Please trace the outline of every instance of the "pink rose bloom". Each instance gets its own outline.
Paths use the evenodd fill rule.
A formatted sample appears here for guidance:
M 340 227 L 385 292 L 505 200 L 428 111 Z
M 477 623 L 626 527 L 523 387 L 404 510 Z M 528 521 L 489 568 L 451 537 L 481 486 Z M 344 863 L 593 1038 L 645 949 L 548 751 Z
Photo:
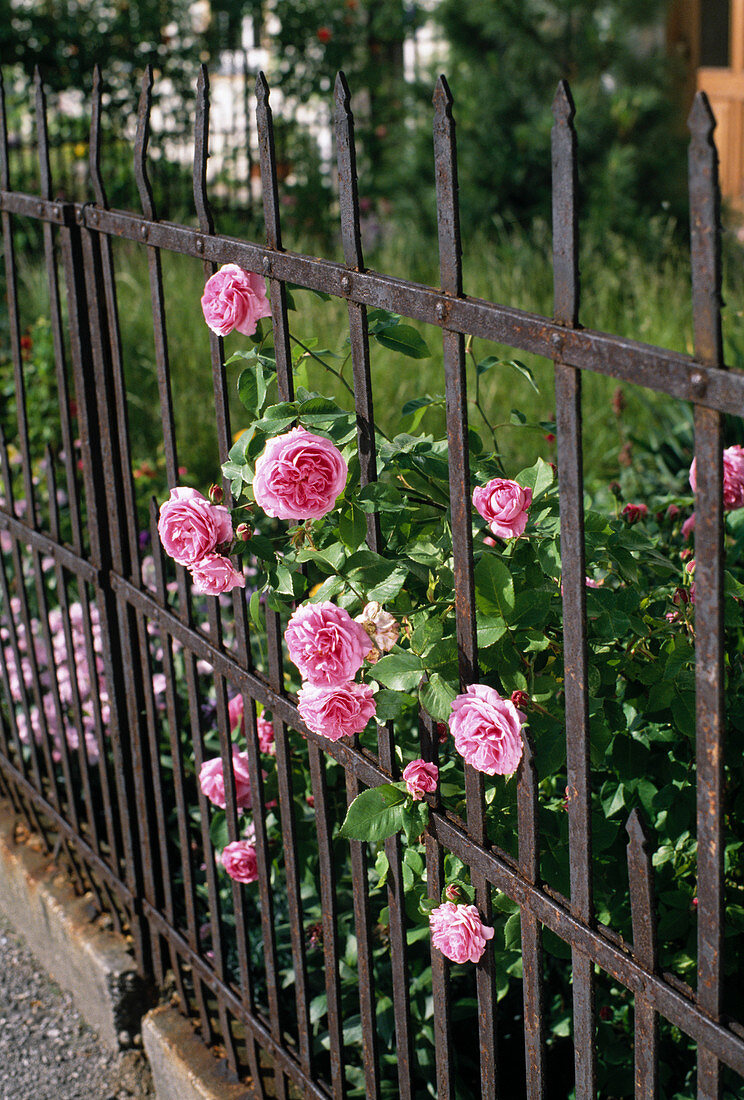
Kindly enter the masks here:
M 227 845 L 218 858 L 228 875 L 236 881 L 245 884 L 255 882 L 258 876 L 257 860 L 255 846 L 245 841 L 236 841 Z
M 433 793 L 436 789 L 439 771 L 435 764 L 426 762 L 421 759 L 417 759 L 408 764 L 402 773 L 402 777 L 406 784 L 407 791 L 415 801 L 421 800 L 424 793 Z
M 528 510 L 532 501 L 532 490 L 521 486 L 515 481 L 495 477 L 482 487 L 477 487 L 473 493 L 473 503 L 477 511 L 487 522 L 493 535 L 506 539 L 516 538 L 522 535 L 526 527 Z
M 374 715 L 376 710 L 372 688 L 365 684 L 351 683 L 331 687 L 321 686 L 305 683 L 298 694 L 298 705 L 299 713 L 310 730 L 333 741 L 361 732 Z
M 355 621 L 361 625 L 373 640 L 375 646 L 381 654 L 388 653 L 398 641 L 400 630 L 399 624 L 392 614 L 384 610 L 379 602 L 373 601 L 365 606 L 361 615 L 356 617 Z
M 512 775 L 516 770 L 522 755 L 523 748 L 521 729 L 524 718 L 511 701 L 502 698 L 496 690 L 484 685 L 470 685 L 465 693 L 457 696 L 453 702 L 449 725 L 455 741 L 455 746 L 466 762 L 478 770 L 490 775 L 498 774 Z
M 348 470 L 341 453 L 330 440 L 297 427 L 285 434 L 269 439 L 263 452 L 256 462 L 253 489 L 256 502 L 267 515 L 282 519 L 299 520 L 320 518 L 332 510 L 338 497 L 345 487 Z
M 260 751 L 271 755 L 275 754 L 275 733 L 273 724 L 262 716 L 257 717 L 257 727 L 258 739 Z
M 197 490 L 185 487 L 177 487 L 170 490 L 170 499 L 161 505 L 158 526 L 160 538 L 166 553 L 178 564 L 190 566 L 199 561 L 221 544 L 232 541 L 233 532 L 229 509 L 223 506 L 214 505 Z
M 477 963 L 483 955 L 487 941 L 494 937 L 494 928 L 484 925 L 477 909 L 474 905 L 457 904 L 448 901 L 443 903 L 431 912 L 429 919 L 432 936 L 432 945 L 452 961 L 458 963 L 470 962 Z
M 237 695 L 230 700 L 228 706 L 229 726 L 231 733 L 239 727 L 239 733 L 244 734 L 245 725 L 244 724 L 244 704 L 242 695 Z
M 199 782 L 202 793 L 218 808 L 225 809 L 226 803 L 222 759 L 218 757 L 204 762 L 199 773 Z M 251 805 L 251 787 L 248 766 L 248 757 L 246 752 L 240 753 L 234 750 L 232 756 L 232 763 L 235 782 L 236 800 L 237 809 L 249 809 Z
M 692 533 L 695 529 L 696 521 L 696 514 L 694 511 L 682 525 L 682 534 L 685 539 L 689 539 Z
M 244 270 L 235 264 L 225 264 L 206 283 L 201 301 L 205 320 L 209 328 L 219 336 L 225 336 L 234 330 L 247 336 L 254 335 L 259 318 L 271 316 L 271 309 L 266 294 L 264 279 L 258 275 Z
M 623 509 L 621 514 L 626 517 L 629 524 L 634 523 L 641 519 L 646 517 L 648 510 L 647 506 L 642 503 L 638 504 L 628 503 Z
M 190 567 L 190 572 L 194 581 L 194 588 L 196 592 L 207 595 L 216 596 L 229 591 L 236 587 L 245 587 L 245 578 L 243 574 L 236 571 L 229 558 L 213 553 L 207 555 Z
M 365 655 L 372 647 L 370 637 L 361 625 L 353 620 L 347 611 L 327 601 L 314 604 L 306 604 L 299 607 L 290 618 L 285 634 L 290 659 L 298 668 L 303 679 L 314 685 L 336 686 L 345 684 L 352 680 L 361 666 Z
M 724 505 L 727 510 L 734 510 L 744 507 L 744 447 L 737 444 L 723 450 L 723 497 Z M 694 492 L 696 491 L 696 459 L 693 459 L 690 469 L 689 478 L 690 484 Z

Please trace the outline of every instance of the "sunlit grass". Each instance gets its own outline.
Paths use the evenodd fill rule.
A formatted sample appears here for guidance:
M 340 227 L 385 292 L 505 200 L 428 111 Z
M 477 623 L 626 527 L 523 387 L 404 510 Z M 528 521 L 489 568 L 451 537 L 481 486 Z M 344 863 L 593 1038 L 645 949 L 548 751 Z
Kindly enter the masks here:
M 655 223 L 648 226 L 653 245 L 642 250 L 611 236 L 582 242 L 581 319 L 586 326 L 688 353 L 693 349 L 689 259 L 669 229 Z M 200 299 L 205 278 L 201 261 L 163 252 L 162 257 L 172 395 L 180 461 L 200 484 L 216 479 L 220 458 L 214 425 L 214 397 L 208 333 L 201 314 Z M 134 461 L 155 458 L 162 436 L 146 250 L 117 240 L 115 254 L 122 346 L 126 375 Z M 471 394 L 476 380 L 472 361 L 491 356 L 522 360 L 533 372 L 539 387 L 537 395 L 527 381 L 508 366 L 494 368 L 481 378 L 480 405 L 488 420 L 494 425 L 507 470 L 513 473 L 540 454 L 552 461 L 556 448 L 545 429 L 527 429 L 510 424 L 511 409 L 520 409 L 532 424 L 554 418 L 553 364 L 516 350 L 476 340 L 469 358 Z M 464 286 L 467 294 L 548 316 L 552 313 L 551 241 L 548 227 L 539 224 L 530 231 L 504 228 L 490 240 L 464 241 Z M 389 434 L 407 428 L 401 409 L 413 398 L 444 393 L 441 334 L 437 328 L 412 321 L 432 351 L 429 359 L 411 360 L 372 342 L 373 393 L 378 424 Z M 584 449 L 586 470 L 610 478 L 623 437 L 611 399 L 618 382 L 602 375 L 584 372 Z M 290 318 L 291 332 L 304 341 L 317 336 L 318 346 L 337 352 L 342 358 L 330 360 L 351 381 L 346 303 L 340 300 L 323 301 L 311 292 L 298 291 Z M 436 250 L 429 241 L 392 233 L 367 260 L 372 269 L 436 286 L 439 278 Z M 724 327 L 729 365 L 744 366 L 741 308 L 744 273 L 741 250 L 731 248 L 726 268 Z M 625 400 L 624 425 L 638 435 L 654 424 L 659 406 L 670 401 L 638 387 L 623 386 Z M 44 267 L 21 257 L 20 270 L 24 326 L 47 310 Z M 350 400 L 343 387 L 314 361 L 307 362 L 301 381 L 309 388 Z M 228 367 L 233 432 L 244 426 L 247 416 L 237 400 L 234 385 L 239 367 Z M 442 411 L 434 407 L 424 418 L 422 428 L 441 432 L 444 423 Z M 226 355 L 251 346 L 247 338 L 234 334 L 225 340 Z M 488 438 L 483 417 L 473 408 L 470 422 Z

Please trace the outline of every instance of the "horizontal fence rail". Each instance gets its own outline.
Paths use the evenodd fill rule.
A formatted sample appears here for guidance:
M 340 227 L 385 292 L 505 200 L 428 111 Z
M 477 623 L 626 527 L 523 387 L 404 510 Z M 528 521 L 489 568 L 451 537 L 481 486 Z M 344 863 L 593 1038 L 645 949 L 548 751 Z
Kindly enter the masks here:
M 563 639 L 570 888 L 566 897 L 540 878 L 539 772 L 528 736 L 517 780 L 518 858 L 489 842 L 483 774 L 466 766 L 463 817 L 431 796 L 424 860 L 429 896 L 440 898 L 448 852 L 467 866 L 483 921 L 492 922 L 496 890 L 517 904 L 521 918 L 524 1093 L 530 1099 L 557 1095 L 547 1067 L 546 933 L 570 949 L 574 1083 L 576 1100 L 597 1096 L 597 989 L 608 977 L 633 996 L 635 1096 L 652 1098 L 660 1093 L 660 1019 L 697 1043 L 697 1096 L 721 1098 L 723 1065 L 744 1079 L 744 1025 L 724 1013 L 724 827 L 723 414 L 743 415 L 744 375 L 724 364 L 720 315 L 720 219 L 713 117 L 702 93 L 691 111 L 690 172 L 694 353 L 689 356 L 583 327 L 579 320 L 577 142 L 570 88 L 562 81 L 555 98 L 552 136 L 554 316 L 549 318 L 464 294 L 453 99 L 443 77 L 434 93 L 434 143 L 441 287 L 429 287 L 366 269 L 362 246 L 351 94 L 342 74 L 334 87 L 342 264 L 284 250 L 269 86 L 261 73 L 256 88 L 258 143 L 266 240 L 264 245 L 216 234 L 206 177 L 209 140 L 209 80 L 203 69 L 197 90 L 193 190 L 198 229 L 159 221 L 147 167 L 153 73 L 143 79 L 133 158 L 141 215 L 110 210 L 101 169 L 101 77 L 95 73 L 89 167 L 95 202 L 53 200 L 43 85 L 37 74 L 35 103 L 40 194 L 13 191 L 4 104 L 0 102 L 0 206 L 17 428 L 13 439 L 0 438 L 0 623 L 3 644 L 0 782 L 18 810 L 65 856 L 76 879 L 132 938 L 139 967 L 163 987 L 173 982 L 183 1011 L 195 1017 L 205 1041 L 223 1048 L 233 1078 L 249 1075 L 259 1095 L 314 1097 L 460 1095 L 450 965 L 438 951 L 430 953 L 434 1064 L 418 1065 L 411 1005 L 410 924 L 405 905 L 405 860 L 398 835 L 385 841 L 387 922 L 381 939 L 379 897 L 370 893 L 370 845 L 350 841 L 349 892 L 337 866 L 338 772 L 343 772 L 343 808 L 365 789 L 400 779 L 395 723 L 378 726 L 376 752 L 354 740 L 333 742 L 308 730 L 285 683 L 281 617 L 269 608 L 259 663 L 244 593 L 201 606 L 182 566 L 171 569 L 160 550 L 155 507 L 148 516 L 153 575 L 144 575 L 131 455 L 137 427 L 128 396 L 116 244 L 126 240 L 145 254 L 167 485 L 179 484 L 179 442 L 174 410 L 177 369 L 170 343 L 163 254 L 181 254 L 203 264 L 204 279 L 231 262 L 268 279 L 280 401 L 294 396 L 287 284 L 322 292 L 347 302 L 361 484 L 375 483 L 378 471 L 368 310 L 383 308 L 442 330 L 460 689 L 479 681 L 472 522 L 465 338 L 478 337 L 554 361 L 562 561 Z M 600 921 L 595 907 L 582 440 L 582 377 L 589 371 L 694 404 L 696 460 L 697 975 L 694 987 L 660 968 L 653 875 L 654 838 L 636 809 L 629 815 L 627 856 L 631 941 Z M 28 222 L 41 227 L 61 440 L 60 452 L 35 453 L 22 336 L 17 234 Z M 232 760 L 230 701 L 241 695 L 254 816 L 257 875 L 255 912 L 239 884 L 222 894 L 208 802 L 193 779 L 205 760 L 219 754 L 225 778 L 225 836 L 240 839 L 239 796 Z M 489 948 L 475 968 L 469 1011 L 479 1059 L 466 1095 L 514 1096 L 503 1057 L 494 951 Z M 224 459 L 233 441 L 223 340 L 211 333 L 209 347 L 218 450 Z M 274 717 L 277 789 L 270 796 L 259 750 L 257 704 Z M 340 980 L 352 963 L 358 973 L 359 1053 L 353 1062 Z M 314 802 L 312 819 L 297 814 L 298 733 Z M 422 711 L 419 732 L 423 760 L 439 760 L 437 725 Z M 378 1005 L 388 1003 L 394 1063 L 382 1059 Z M 266 815 L 273 812 L 282 836 L 281 869 L 274 871 Z M 385 548 L 378 514 L 366 515 L 367 545 L 376 552 Z M 319 860 L 313 895 L 303 874 L 309 844 Z M 205 669 L 214 690 L 214 713 L 205 714 Z M 313 905 L 322 913 L 309 939 L 305 912 Z M 350 928 L 354 929 L 355 959 L 344 954 Z M 324 1020 L 324 1044 L 316 1041 L 318 1017 Z M 309 958 L 322 949 L 322 968 Z

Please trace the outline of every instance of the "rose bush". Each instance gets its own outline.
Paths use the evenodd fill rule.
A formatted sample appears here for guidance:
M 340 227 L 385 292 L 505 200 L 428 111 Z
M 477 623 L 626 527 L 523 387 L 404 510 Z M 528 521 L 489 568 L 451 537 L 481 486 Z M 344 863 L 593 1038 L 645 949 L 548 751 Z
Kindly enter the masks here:
M 443 400 L 437 395 L 412 403 L 399 436 L 376 435 L 379 482 L 362 486 L 355 413 L 298 381 L 293 401 L 278 401 L 272 349 L 259 332 L 253 350 L 240 355 L 239 393 L 251 419 L 223 465 L 238 517 L 249 511 L 250 539 L 236 538 L 226 552 L 256 564 L 248 604 L 255 666 L 263 660 L 267 608 L 279 614 L 286 643 L 285 687 L 297 695 L 300 717 L 311 738 L 352 741 L 374 755 L 380 726 L 393 726 L 396 755 L 389 784 L 362 790 L 347 808 L 342 769 L 327 763 L 324 813 L 345 817 L 333 847 L 339 895 L 351 906 L 351 878 L 343 838 L 366 841 L 379 887 L 389 875 L 385 839 L 400 830 L 405 834 L 399 880 L 403 882 L 412 974 L 426 973 L 428 944 L 467 967 L 490 953 L 498 994 L 519 1015 L 520 913 L 517 905 L 495 891 L 492 918 L 474 895 L 467 867 L 447 852 L 441 894 L 430 898 L 423 839 L 432 805 L 465 817 L 465 775 L 470 766 L 482 773 L 487 843 L 513 861 L 517 859 L 517 778 L 529 740 L 539 784 L 540 878 L 552 890 L 569 895 L 560 524 L 556 469 L 541 456 L 522 470 L 510 465 L 501 425 L 488 426 L 487 441 L 470 426 L 475 603 L 478 644 L 478 680 L 460 683 L 456 626 L 447 441 L 420 428 L 431 408 L 433 425 Z M 655 864 L 662 964 L 684 979 L 695 970 L 695 797 L 688 778 L 694 765 L 694 588 L 684 562 L 693 501 L 686 487 L 691 451 L 685 423 L 679 431 L 662 431 L 663 449 L 620 468 L 614 485 L 592 484 L 585 525 L 592 789 L 590 809 L 596 865 L 595 904 L 598 919 L 631 939 L 625 868 L 625 821 L 634 806 L 642 810 L 656 836 Z M 303 844 L 304 889 L 310 898 L 318 855 L 305 841 L 319 794 L 302 737 L 278 731 L 289 757 Z M 743 586 L 739 568 L 727 568 L 726 625 L 732 682 L 741 684 Z M 555 1004 L 570 1003 L 565 944 L 545 933 L 548 979 Z M 267 835 L 279 867 L 283 832 L 273 806 L 275 774 L 271 771 L 263 799 Z M 308 958 L 323 939 L 320 901 L 305 901 Z M 744 546 L 744 509 L 727 505 L 727 542 L 733 551 Z M 219 810 L 212 815 L 213 844 L 223 850 L 235 840 Z M 742 880 L 740 849 L 727 840 L 727 873 L 732 883 Z M 370 327 L 373 337 L 405 327 L 377 310 Z M 412 1010 L 425 1032 L 425 981 L 420 994 L 413 980 Z M 604 1002 L 619 1036 L 629 1042 L 627 1019 Z M 370 902 L 384 938 L 389 916 L 381 897 Z M 341 981 L 348 1014 L 355 995 L 352 970 Z M 368 516 L 380 525 L 378 550 L 367 545 Z M 513 430 L 546 430 L 514 414 Z M 556 1036 L 569 1034 L 567 1014 L 553 1021 Z M 740 798 L 741 782 L 727 770 L 728 790 Z M 733 739 L 740 744 L 744 723 L 737 717 Z M 343 370 L 327 365 L 340 387 Z M 421 741 L 419 715 L 431 733 Z

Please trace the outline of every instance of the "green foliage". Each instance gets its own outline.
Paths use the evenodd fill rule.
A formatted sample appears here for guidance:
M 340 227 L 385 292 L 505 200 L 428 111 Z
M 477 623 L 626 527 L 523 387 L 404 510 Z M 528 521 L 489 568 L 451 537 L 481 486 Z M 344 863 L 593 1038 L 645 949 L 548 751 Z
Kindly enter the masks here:
M 455 99 L 461 186 L 461 207 L 466 227 L 480 226 L 495 217 L 524 221 L 549 215 L 551 102 L 560 78 L 568 78 L 576 101 L 582 207 L 590 221 L 627 232 L 643 241 L 643 218 L 669 209 L 682 221 L 686 216 L 684 190 L 685 171 L 683 127 L 670 62 L 664 50 L 662 29 L 667 5 L 663 0 L 604 0 L 599 4 L 586 0 L 509 0 L 499 4 L 478 0 L 463 5 L 456 0 L 441 0 L 433 12 L 451 46 L 447 74 Z

